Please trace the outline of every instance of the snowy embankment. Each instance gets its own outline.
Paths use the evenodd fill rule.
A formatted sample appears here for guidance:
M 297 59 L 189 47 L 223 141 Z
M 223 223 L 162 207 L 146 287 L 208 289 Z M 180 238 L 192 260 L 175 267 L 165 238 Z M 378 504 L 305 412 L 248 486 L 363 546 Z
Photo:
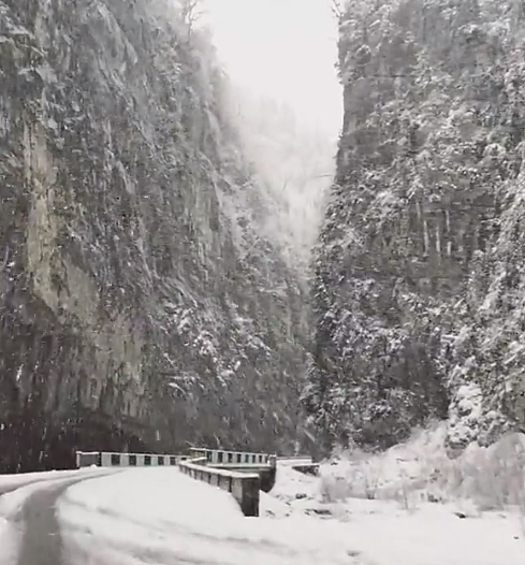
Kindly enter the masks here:
M 448 456 L 445 444 L 447 431 L 446 424 L 438 424 L 430 428 L 415 433 L 410 441 L 375 455 L 355 451 L 351 454 L 344 454 L 323 469 L 323 490 L 326 498 L 335 500 L 348 497 L 399 501 L 408 511 L 426 501 L 453 504 L 461 511 L 478 513 L 489 510 L 519 510 L 525 514 L 525 434 L 509 434 L 488 448 L 482 448 L 473 443 L 459 456 L 453 459 Z
M 81 483 L 70 488 L 58 505 L 70 565 L 126 565 L 198 563 L 228 565 L 304 565 L 309 563 L 360 565 L 523 565 L 525 550 L 522 516 L 517 506 L 492 510 L 476 505 L 476 480 L 458 477 L 483 461 L 492 462 L 495 454 L 508 450 L 507 466 L 519 464 L 510 456 L 509 437 L 489 451 L 471 448 L 462 458 L 450 462 L 441 448 L 441 427 L 418 436 L 405 445 L 376 456 L 353 456 L 334 465 L 323 465 L 320 478 L 300 475 L 284 464 L 280 465 L 276 486 L 269 495 L 261 494 L 261 518 L 245 518 L 234 501 L 227 493 L 179 474 L 175 469 L 139 469 L 126 471 L 117 476 Z
M 446 428 L 443 423 L 429 429 L 415 433 L 411 440 L 382 453 L 374 455 L 356 452 L 345 454 L 323 467 L 320 485 L 320 500 L 333 507 L 339 519 L 347 520 L 360 539 L 360 548 L 379 559 L 382 551 L 390 557 L 390 563 L 404 562 L 408 564 L 485 565 L 524 563 L 525 545 L 525 435 L 512 433 L 487 449 L 471 444 L 458 458 L 450 459 L 445 448 Z M 375 548 L 379 534 L 384 549 Z

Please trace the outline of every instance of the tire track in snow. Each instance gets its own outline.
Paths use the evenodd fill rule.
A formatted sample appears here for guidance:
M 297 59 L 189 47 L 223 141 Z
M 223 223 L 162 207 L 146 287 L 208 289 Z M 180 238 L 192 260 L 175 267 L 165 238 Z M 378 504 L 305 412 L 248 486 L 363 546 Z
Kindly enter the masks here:
M 39 479 L 33 480 L 14 486 L 0 489 L 0 496 L 7 495 L 30 486 L 36 486 L 37 490 L 28 496 L 21 506 L 20 512 L 13 522 L 21 532 L 21 538 L 16 565 L 66 565 L 63 559 L 62 550 L 62 540 L 56 510 L 57 499 L 71 486 L 82 481 L 100 478 L 112 473 L 98 473 L 85 476 L 66 479 L 43 480 Z
M 24 525 L 24 531 L 17 565 L 62 565 L 62 547 L 60 531 L 55 511 L 56 502 L 59 497 L 74 482 L 68 482 L 67 484 L 39 491 L 30 496 L 24 505 L 22 513 L 22 518 Z

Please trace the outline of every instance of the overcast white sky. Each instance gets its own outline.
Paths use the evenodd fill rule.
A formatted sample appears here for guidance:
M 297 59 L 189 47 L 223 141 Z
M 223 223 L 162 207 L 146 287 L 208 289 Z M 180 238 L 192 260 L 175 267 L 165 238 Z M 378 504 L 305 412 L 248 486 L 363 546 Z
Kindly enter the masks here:
M 240 85 L 249 87 L 254 91 L 291 103 L 300 120 L 316 126 L 333 136 L 337 135 L 342 123 L 342 94 L 334 66 L 336 59 L 336 23 L 331 13 L 330 0 L 205 0 L 207 13 L 210 20 L 219 54 L 233 80 Z

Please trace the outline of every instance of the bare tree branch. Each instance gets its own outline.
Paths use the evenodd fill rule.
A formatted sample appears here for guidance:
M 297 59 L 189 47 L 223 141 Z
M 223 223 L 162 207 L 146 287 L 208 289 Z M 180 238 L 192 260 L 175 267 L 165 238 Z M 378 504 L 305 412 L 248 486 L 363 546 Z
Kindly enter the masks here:
M 202 5 L 202 0 L 181 0 L 181 14 L 182 18 L 188 29 L 188 36 L 190 36 L 193 30 L 195 25 L 199 19 L 203 16 L 204 12 Z
M 344 10 L 343 2 L 340 0 L 332 0 L 332 11 L 335 16 L 338 20 L 340 20 L 343 14 Z

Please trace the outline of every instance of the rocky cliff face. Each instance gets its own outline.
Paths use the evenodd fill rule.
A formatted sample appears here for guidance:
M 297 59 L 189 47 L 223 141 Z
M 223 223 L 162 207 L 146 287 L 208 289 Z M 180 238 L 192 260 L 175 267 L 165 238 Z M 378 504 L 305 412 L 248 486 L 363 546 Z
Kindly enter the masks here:
M 524 322 L 523 293 L 524 278 L 522 237 L 525 68 L 522 55 L 525 44 L 525 14 L 522 2 L 478 0 L 381 0 L 377 2 L 351 0 L 340 22 L 340 71 L 345 91 L 345 116 L 338 157 L 338 170 L 316 255 L 313 299 L 315 322 L 308 386 L 303 397 L 309 413 L 329 446 L 337 442 L 386 447 L 406 437 L 412 428 L 431 418 L 448 418 L 450 447 L 460 448 L 470 441 L 490 442 L 503 431 L 525 426 L 523 355 Z
M 240 153 L 235 134 L 221 114 L 221 73 L 206 38 L 184 26 L 163 0 L 1 0 L 0 11 L 0 465 L 4 471 L 70 465 L 73 449 L 159 449 L 176 452 L 190 442 L 258 449 L 287 448 L 296 436 L 304 324 L 301 292 L 295 278 L 269 242 L 259 235 L 258 191 Z

